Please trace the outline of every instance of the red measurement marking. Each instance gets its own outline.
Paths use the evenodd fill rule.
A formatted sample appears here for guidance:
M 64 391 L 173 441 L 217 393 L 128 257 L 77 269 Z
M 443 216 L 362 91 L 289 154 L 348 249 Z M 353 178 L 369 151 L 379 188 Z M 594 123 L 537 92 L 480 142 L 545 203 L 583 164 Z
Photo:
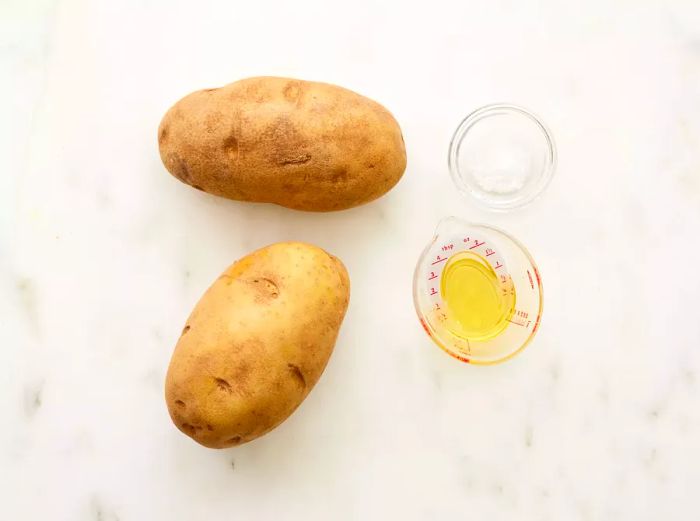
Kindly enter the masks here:
M 536 268 L 534 269 L 536 278 L 539 286 L 540 284 L 541 286 L 541 281 L 539 273 L 537 269 Z
M 517 325 L 523 327 L 524 327 L 524 324 L 519 322 L 511 321 L 513 320 L 508 319 L 508 323 L 509 322 L 515 325 Z
M 483 242 L 479 243 L 478 240 L 475 239 L 475 244 L 469 248 L 471 250 L 483 245 L 486 242 Z
M 527 273 L 531 287 L 534 291 L 534 285 L 532 277 L 528 269 L 527 272 Z
M 494 269 L 498 269 L 504 266 L 497 261 L 496 266 L 495 265 Z
M 435 289 L 436 288 L 431 288 L 430 295 L 432 296 L 438 293 L 437 292 Z
M 470 237 L 467 237 L 463 239 L 464 244 L 465 243 L 468 243 L 470 241 Z
M 487 257 L 492 255 L 496 252 L 491 249 L 492 248 L 487 248 L 486 251 L 486 255 Z
M 440 309 L 439 303 L 435 303 L 435 308 L 436 310 L 440 310 L 441 308 Z
M 431 335 L 430 331 L 427 325 L 423 319 L 421 317 L 420 322 L 423 328 L 429 336 Z
M 442 251 L 448 251 L 453 249 L 454 247 L 453 243 L 448 245 L 446 245 L 442 246 Z
M 434 265 L 444 261 L 448 259 L 446 258 L 441 258 L 438 254 L 436 261 L 435 261 L 430 265 Z
M 428 276 L 428 280 L 432 280 L 438 277 L 437 276 L 434 272 L 431 272 L 429 278 Z

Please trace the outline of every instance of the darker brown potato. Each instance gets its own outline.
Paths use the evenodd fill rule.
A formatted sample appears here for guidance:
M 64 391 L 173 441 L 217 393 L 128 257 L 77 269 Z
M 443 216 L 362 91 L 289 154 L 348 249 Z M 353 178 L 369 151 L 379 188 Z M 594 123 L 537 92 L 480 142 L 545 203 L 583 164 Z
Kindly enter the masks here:
M 181 99 L 165 115 L 157 132 L 161 158 L 168 171 L 182 181 L 198 189 L 234 200 L 274 203 L 289 208 L 312 211 L 329 211 L 347 209 L 374 200 L 387 192 L 399 181 L 406 167 L 406 155 L 401 130 L 392 115 L 378 103 L 344 88 L 328 84 L 276 77 L 256 77 L 242 80 L 220 88 L 196 91 Z

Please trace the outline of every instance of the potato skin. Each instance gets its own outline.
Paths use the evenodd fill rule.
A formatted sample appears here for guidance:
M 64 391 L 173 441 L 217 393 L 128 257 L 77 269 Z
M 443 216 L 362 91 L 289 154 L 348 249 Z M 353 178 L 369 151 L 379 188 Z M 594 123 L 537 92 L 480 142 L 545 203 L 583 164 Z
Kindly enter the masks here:
M 204 446 L 212 448 L 231 447 L 250 441 L 266 433 L 284 421 L 302 402 L 319 379 L 331 354 L 349 302 L 349 277 L 341 261 L 315 246 L 296 242 L 275 243 L 250 254 L 231 265 L 211 286 L 197 304 L 188 319 L 172 356 L 165 382 L 165 398 L 170 415 L 177 428 Z
M 399 181 L 406 167 L 405 146 L 399 125 L 390 113 L 378 103 L 344 88 L 329 84 L 277 77 L 255 77 L 238 81 L 217 89 L 198 90 L 181 99 L 164 115 L 158 131 L 160 156 L 168 171 L 183 182 L 206 192 L 236 200 L 273 203 L 290 208 L 311 211 L 329 211 L 346 209 L 374 200 L 387 192 Z

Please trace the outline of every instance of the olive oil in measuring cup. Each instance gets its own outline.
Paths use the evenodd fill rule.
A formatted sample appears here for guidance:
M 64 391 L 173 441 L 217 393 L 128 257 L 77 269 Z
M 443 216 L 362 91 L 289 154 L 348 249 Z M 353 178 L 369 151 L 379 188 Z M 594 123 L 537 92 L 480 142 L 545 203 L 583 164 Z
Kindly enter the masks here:
M 530 255 L 521 244 L 503 231 L 485 225 L 469 223 L 450 216 L 439 223 L 434 237 L 419 259 L 414 276 L 414 301 L 421 323 L 434 342 L 450 354 L 463 361 L 479 364 L 492 364 L 508 359 L 526 346 L 537 331 L 542 311 L 542 287 L 539 273 Z
M 453 334 L 465 339 L 484 341 L 498 336 L 507 326 L 515 309 L 515 290 L 510 278 L 501 279 L 487 259 L 467 250 L 456 253 L 447 259 L 440 283 L 440 292 L 447 314 L 450 318 L 446 326 Z

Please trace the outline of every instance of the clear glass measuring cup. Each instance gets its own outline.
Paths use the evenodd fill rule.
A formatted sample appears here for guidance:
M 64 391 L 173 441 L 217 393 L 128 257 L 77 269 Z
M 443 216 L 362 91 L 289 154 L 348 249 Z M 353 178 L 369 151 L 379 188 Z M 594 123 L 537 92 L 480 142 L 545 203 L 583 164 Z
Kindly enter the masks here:
M 434 342 L 449 354 L 465 362 L 477 364 L 492 364 L 504 361 L 521 351 L 531 341 L 539 326 L 542 313 L 543 297 L 541 278 L 533 259 L 523 245 L 505 232 L 487 225 L 470 223 L 454 217 L 446 217 L 438 224 L 435 235 L 418 260 L 414 275 L 413 292 L 415 307 L 422 325 Z

